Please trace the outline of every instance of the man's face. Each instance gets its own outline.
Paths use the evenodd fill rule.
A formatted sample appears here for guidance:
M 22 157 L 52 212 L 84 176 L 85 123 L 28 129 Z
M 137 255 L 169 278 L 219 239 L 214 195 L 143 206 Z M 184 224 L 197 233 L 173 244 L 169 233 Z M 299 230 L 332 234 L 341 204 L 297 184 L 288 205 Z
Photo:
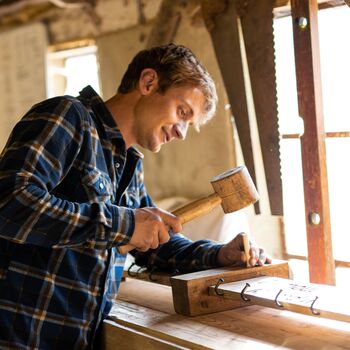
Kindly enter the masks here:
M 181 139 L 185 139 L 188 127 L 197 123 L 204 108 L 205 98 L 202 92 L 198 88 L 191 86 L 176 87 L 170 88 L 163 94 L 158 91 L 157 84 L 150 93 L 141 96 L 134 109 L 134 117 L 133 132 L 136 143 L 141 146 L 153 152 L 158 152 L 163 144 L 167 143 L 176 138 Z

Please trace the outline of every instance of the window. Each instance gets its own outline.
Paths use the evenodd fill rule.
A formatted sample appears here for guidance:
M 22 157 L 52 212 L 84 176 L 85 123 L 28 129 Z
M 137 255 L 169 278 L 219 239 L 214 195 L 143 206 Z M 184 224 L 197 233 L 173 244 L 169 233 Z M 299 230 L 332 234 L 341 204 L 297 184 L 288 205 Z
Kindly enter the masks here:
M 350 151 L 350 102 L 348 85 L 350 81 L 350 46 L 346 44 L 346 33 L 350 33 L 350 7 L 343 6 L 319 11 L 318 16 L 321 63 L 324 119 L 326 135 L 326 148 L 333 251 L 336 262 L 336 273 L 337 285 L 343 284 L 350 276 L 350 255 L 347 250 L 350 243 L 350 230 L 347 218 L 350 213 L 350 206 L 347 200 L 350 194 L 350 162 L 346 159 Z M 276 65 L 279 117 L 279 127 L 282 138 L 280 143 L 283 186 L 286 254 L 286 258 L 297 258 L 298 268 L 294 269 L 295 277 L 303 279 L 308 278 L 306 258 L 307 254 L 307 248 L 303 190 L 301 148 L 299 136 L 303 134 L 303 121 L 298 115 L 292 27 L 292 21 L 290 17 L 286 17 L 275 20 L 275 35 Z M 291 261 L 292 268 L 295 263 Z
M 98 66 L 96 56 L 96 46 L 90 46 L 86 47 L 54 52 L 48 54 L 48 97 L 51 97 L 59 95 L 68 95 L 77 96 L 82 88 L 90 84 L 95 90 L 96 92 L 100 94 L 100 88 L 98 70 Z

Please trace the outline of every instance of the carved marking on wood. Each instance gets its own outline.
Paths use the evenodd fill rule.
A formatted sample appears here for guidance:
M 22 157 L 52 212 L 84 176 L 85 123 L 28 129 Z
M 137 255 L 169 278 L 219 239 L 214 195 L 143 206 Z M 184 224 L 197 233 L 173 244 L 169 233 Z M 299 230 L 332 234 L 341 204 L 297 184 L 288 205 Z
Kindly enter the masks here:
M 276 308 L 283 308 L 290 311 L 343 321 L 350 322 L 350 306 L 347 301 L 349 291 L 341 290 L 335 287 L 322 285 L 300 283 L 286 279 L 275 277 L 269 277 L 265 276 L 251 279 L 223 284 L 209 287 L 209 294 L 213 296 L 219 292 L 223 298 L 235 300 L 240 300 L 242 291 L 244 288 L 244 296 L 250 300 L 247 305 L 254 304 Z M 245 288 L 248 282 L 250 287 Z

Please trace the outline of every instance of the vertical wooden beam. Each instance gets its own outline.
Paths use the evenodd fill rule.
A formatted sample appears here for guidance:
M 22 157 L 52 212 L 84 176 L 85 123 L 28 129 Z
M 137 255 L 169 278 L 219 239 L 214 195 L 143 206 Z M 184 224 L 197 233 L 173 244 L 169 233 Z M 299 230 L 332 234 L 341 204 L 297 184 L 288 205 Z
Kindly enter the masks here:
M 331 284 L 335 284 L 335 266 L 332 249 L 329 203 L 326 161 L 325 136 L 323 116 L 320 63 L 318 32 L 318 22 L 317 17 L 318 13 L 317 0 L 291 0 L 294 41 L 299 113 L 304 121 L 304 133 L 301 140 L 304 186 L 305 208 L 308 248 L 310 282 Z
M 253 181 L 257 185 L 252 142 L 251 136 L 248 107 L 246 95 L 246 91 L 239 34 L 237 12 L 235 0 L 223 0 L 217 1 L 205 0 L 201 0 L 202 11 L 204 20 L 212 41 L 218 63 L 231 107 L 237 129 L 244 160 Z M 260 209 L 258 201 L 254 206 L 256 214 L 260 214 Z

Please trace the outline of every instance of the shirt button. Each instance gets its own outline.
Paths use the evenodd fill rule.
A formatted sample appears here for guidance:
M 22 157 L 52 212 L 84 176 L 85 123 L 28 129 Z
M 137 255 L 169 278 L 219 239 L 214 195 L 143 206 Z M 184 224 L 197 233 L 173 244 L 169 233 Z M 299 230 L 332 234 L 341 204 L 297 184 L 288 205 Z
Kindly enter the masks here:
M 105 184 L 101 183 L 100 182 L 99 187 L 101 190 L 104 189 L 104 185 Z
M 120 167 L 120 163 L 116 163 L 115 166 L 116 170 L 117 169 Z

